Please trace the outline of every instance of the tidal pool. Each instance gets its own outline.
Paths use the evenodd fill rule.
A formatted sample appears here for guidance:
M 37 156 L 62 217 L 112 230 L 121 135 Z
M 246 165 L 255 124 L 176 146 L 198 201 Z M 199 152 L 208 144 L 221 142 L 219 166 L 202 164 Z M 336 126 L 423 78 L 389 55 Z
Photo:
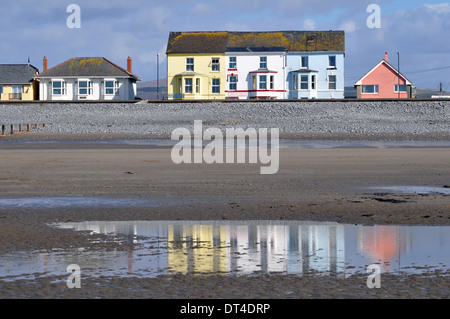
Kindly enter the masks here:
M 79 231 L 87 231 L 91 234 L 106 234 L 110 239 L 130 242 L 130 250 L 91 251 L 81 248 L 70 250 L 57 250 L 50 252 L 21 252 L 2 255 L 0 259 L 0 280 L 32 279 L 36 276 L 60 275 L 68 276 L 67 267 L 73 263 L 80 267 L 82 277 L 114 276 L 127 277 L 155 277 L 159 275 L 184 274 L 212 274 L 230 276 L 267 274 L 282 274 L 335 276 L 345 278 L 355 273 L 366 273 L 367 265 L 378 264 L 384 273 L 403 274 L 441 273 L 449 270 L 450 254 L 448 247 L 450 240 L 450 226 L 370 226 L 343 224 L 328 222 L 278 221 L 122 221 L 96 222 L 59 223 L 51 226 Z

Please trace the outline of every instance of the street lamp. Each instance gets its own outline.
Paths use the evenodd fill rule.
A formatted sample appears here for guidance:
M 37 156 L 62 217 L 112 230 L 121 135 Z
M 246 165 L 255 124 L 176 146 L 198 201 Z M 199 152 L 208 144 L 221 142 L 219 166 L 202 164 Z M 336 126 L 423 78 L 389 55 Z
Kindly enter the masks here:
M 398 97 L 400 100 L 400 57 L 399 52 L 397 52 L 398 58 Z
M 161 54 L 157 54 L 157 100 L 159 100 L 159 55 Z

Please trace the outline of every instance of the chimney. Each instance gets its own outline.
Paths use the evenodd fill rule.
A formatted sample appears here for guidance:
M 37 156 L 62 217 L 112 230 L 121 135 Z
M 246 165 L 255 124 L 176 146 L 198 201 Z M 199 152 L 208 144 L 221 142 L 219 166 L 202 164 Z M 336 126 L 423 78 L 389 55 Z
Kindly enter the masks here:
M 127 62 L 127 71 L 130 73 L 132 73 L 132 61 L 131 57 L 128 57 Z
M 43 63 L 43 72 L 46 72 L 47 70 L 47 60 L 46 56 L 44 56 Z
M 389 57 L 387 52 L 385 52 L 385 55 L 384 60 L 387 62 L 389 62 Z

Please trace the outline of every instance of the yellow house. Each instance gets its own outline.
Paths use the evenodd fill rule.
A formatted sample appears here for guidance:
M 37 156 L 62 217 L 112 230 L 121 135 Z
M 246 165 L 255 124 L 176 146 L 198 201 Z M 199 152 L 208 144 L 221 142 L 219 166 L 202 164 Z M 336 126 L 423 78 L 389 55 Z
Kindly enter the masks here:
M 38 82 L 34 77 L 39 74 L 39 70 L 35 67 L 29 64 L 0 64 L 0 101 L 21 101 L 38 100 L 39 87 Z
M 228 37 L 228 32 L 170 32 L 166 55 L 167 53 L 167 75 L 168 99 L 181 99 L 186 100 L 205 99 L 209 100 L 214 99 L 225 99 L 225 54 Z

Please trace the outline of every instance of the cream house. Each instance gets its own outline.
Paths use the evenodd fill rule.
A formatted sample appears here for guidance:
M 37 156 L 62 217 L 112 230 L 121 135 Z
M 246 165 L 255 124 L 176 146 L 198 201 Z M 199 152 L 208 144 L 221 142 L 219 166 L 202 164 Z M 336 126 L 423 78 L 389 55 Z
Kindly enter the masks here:
M 132 73 L 132 62 L 130 57 L 128 57 L 126 70 L 103 57 L 76 57 L 62 63 L 52 68 L 47 69 L 47 58 L 44 56 L 43 71 L 35 78 L 39 79 L 39 92 L 40 100 L 59 100 L 63 101 L 72 100 L 135 100 L 137 93 L 136 82 L 142 80 Z

